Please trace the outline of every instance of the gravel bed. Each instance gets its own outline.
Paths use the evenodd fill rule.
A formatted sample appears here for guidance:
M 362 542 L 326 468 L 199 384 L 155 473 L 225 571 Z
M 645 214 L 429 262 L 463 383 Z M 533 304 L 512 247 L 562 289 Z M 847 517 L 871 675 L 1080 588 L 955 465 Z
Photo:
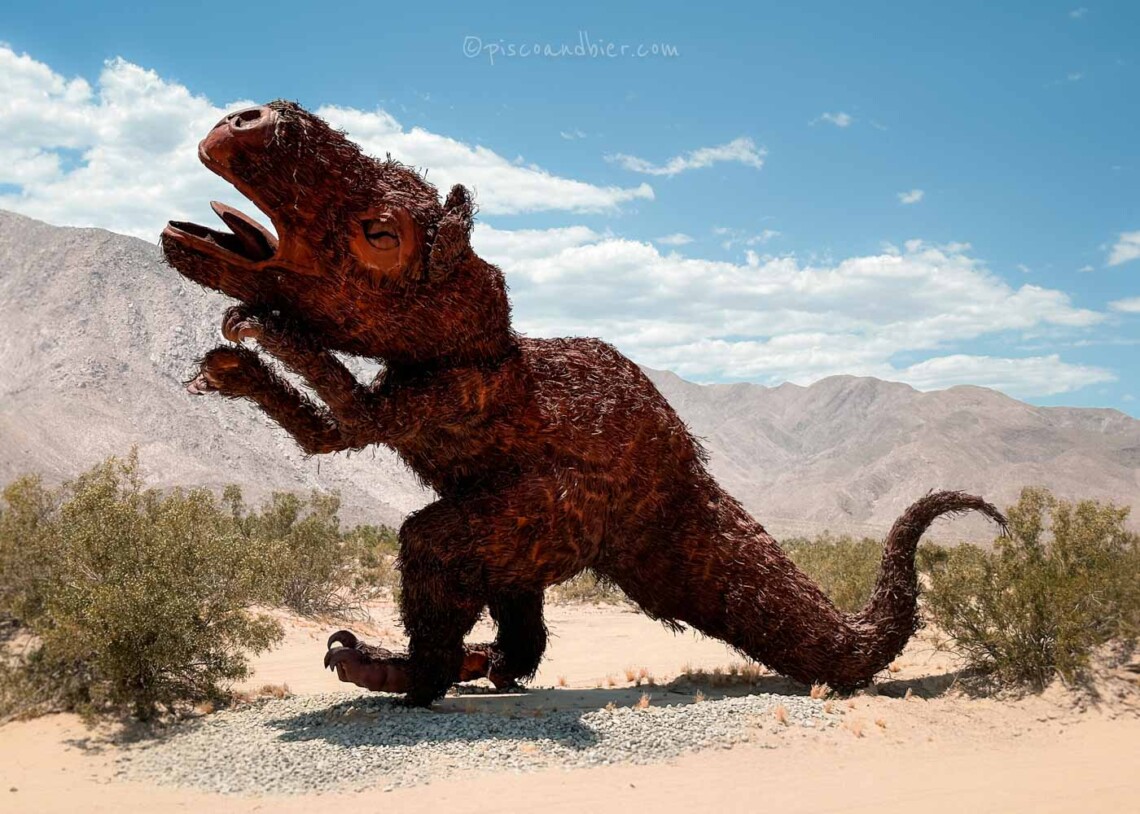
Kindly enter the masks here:
M 130 745 L 118 761 L 121 778 L 195 787 L 220 793 L 281 794 L 408 786 L 471 770 L 529 771 L 549 767 L 577 768 L 622 763 L 644 764 L 667 760 L 687 752 L 714 747 L 726 748 L 748 739 L 749 724 L 759 716 L 771 719 L 778 704 L 786 707 L 789 726 L 831 727 L 836 716 L 823 713 L 821 702 L 804 697 L 765 694 L 669 705 L 667 696 L 640 710 L 630 707 L 541 712 L 521 710 L 512 714 L 423 711 L 394 706 L 391 696 L 372 694 L 347 697 L 341 693 L 266 700 L 178 725 L 166 737 Z

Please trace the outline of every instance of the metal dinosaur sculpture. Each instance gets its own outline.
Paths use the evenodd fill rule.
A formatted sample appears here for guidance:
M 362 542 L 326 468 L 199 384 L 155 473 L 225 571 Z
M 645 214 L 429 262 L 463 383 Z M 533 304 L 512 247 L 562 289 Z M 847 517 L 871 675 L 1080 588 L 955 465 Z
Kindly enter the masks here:
M 367 156 L 345 136 L 294 103 L 277 101 L 227 115 L 198 147 L 201 161 L 254 202 L 272 220 L 277 236 L 236 209 L 213 205 L 230 232 L 172 221 L 160 237 L 167 262 L 188 278 L 239 300 L 222 321 L 226 344 L 206 353 L 188 391 L 251 399 L 311 455 L 388 444 L 439 497 L 407 519 L 400 530 L 401 614 L 410 642 L 406 653 L 392 653 L 341 630 L 331 636 L 324 661 L 341 679 L 374 690 L 404 693 L 408 703 L 428 706 L 456 682 L 485 676 L 501 688 L 534 676 L 546 646 L 543 590 L 588 569 L 615 583 L 650 616 L 676 628 L 687 624 L 791 678 L 847 690 L 864 684 L 896 657 L 917 627 L 915 548 L 936 516 L 974 509 L 1004 524 L 1000 512 L 981 498 L 958 492 L 932 492 L 906 509 L 886 538 L 880 577 L 866 608 L 843 614 L 705 469 L 705 453 L 670 406 L 636 365 L 607 343 L 591 338 L 531 339 L 513 332 L 504 276 L 469 245 L 475 206 L 466 188 L 456 185 L 441 204 L 436 189 L 406 165 Z M 377 359 L 384 367 L 371 385 L 357 382 L 333 351 Z M 302 378 L 323 403 L 314 402 L 273 371 L 258 352 L 241 344 L 247 338 Z M 498 627 L 495 642 L 464 646 L 464 638 L 486 607 Z

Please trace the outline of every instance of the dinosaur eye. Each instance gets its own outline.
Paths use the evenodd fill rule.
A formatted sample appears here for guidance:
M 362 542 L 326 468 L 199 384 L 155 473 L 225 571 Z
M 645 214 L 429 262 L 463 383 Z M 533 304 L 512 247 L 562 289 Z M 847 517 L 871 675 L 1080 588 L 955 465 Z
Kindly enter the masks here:
M 389 250 L 398 248 L 399 240 L 395 230 L 395 225 L 386 219 L 382 220 L 363 220 L 362 226 L 365 237 L 376 249 Z

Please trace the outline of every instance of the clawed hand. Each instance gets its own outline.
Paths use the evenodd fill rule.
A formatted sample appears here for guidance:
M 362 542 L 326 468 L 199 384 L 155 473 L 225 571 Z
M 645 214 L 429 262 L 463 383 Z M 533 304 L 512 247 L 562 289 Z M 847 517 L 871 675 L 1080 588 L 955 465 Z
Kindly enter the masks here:
M 222 335 L 227 340 L 239 344 L 246 339 L 260 340 L 265 330 L 265 326 L 261 317 L 249 305 L 241 304 L 229 308 L 223 317 L 222 326 Z

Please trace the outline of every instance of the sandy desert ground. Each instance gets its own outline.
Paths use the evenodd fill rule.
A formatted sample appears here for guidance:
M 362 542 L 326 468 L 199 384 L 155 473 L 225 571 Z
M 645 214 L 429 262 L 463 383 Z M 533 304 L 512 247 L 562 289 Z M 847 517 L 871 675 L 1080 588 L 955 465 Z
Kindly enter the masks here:
M 340 802 L 365 807 L 357 810 L 490 812 L 543 810 L 549 812 L 668 811 L 995 811 L 1018 812 L 1118 811 L 1134 809 L 1140 796 L 1135 756 L 1140 754 L 1140 694 L 1135 675 L 1121 669 L 1103 674 L 1097 701 L 1056 687 L 1039 696 L 1019 699 L 970 696 L 953 685 L 953 660 L 933 647 L 931 634 L 921 634 L 871 692 L 831 702 L 828 726 L 781 724 L 778 714 L 752 717 L 745 741 L 704 749 L 651 765 L 612 765 L 595 768 L 459 772 L 407 787 L 354 782 L 346 767 L 343 791 L 301 794 L 222 794 L 131 777 L 122 771 L 124 750 L 110 730 L 89 730 L 73 715 L 55 715 L 0 727 L 0 809 L 15 812 L 123 811 L 304 812 L 339 809 Z M 618 607 L 552 606 L 547 614 L 553 641 L 531 691 L 523 695 L 461 694 L 444 699 L 433 714 L 457 720 L 473 713 L 503 716 L 542 715 L 544 711 L 634 707 L 645 694 L 650 705 L 693 704 L 699 692 L 710 700 L 751 692 L 783 694 L 790 703 L 802 701 L 806 690 L 769 674 L 758 678 L 755 686 L 720 688 L 678 677 L 682 670 L 725 668 L 741 660 L 719 643 L 686 634 L 675 635 L 640 614 Z M 287 637 L 280 647 L 258 659 L 248 687 L 285 683 L 297 697 L 339 692 L 348 701 L 360 694 L 320 668 L 325 638 L 336 625 L 286 617 Z M 374 607 L 372 622 L 355 627 L 386 642 L 399 642 L 392 607 Z M 653 676 L 653 686 L 626 681 L 626 668 Z

